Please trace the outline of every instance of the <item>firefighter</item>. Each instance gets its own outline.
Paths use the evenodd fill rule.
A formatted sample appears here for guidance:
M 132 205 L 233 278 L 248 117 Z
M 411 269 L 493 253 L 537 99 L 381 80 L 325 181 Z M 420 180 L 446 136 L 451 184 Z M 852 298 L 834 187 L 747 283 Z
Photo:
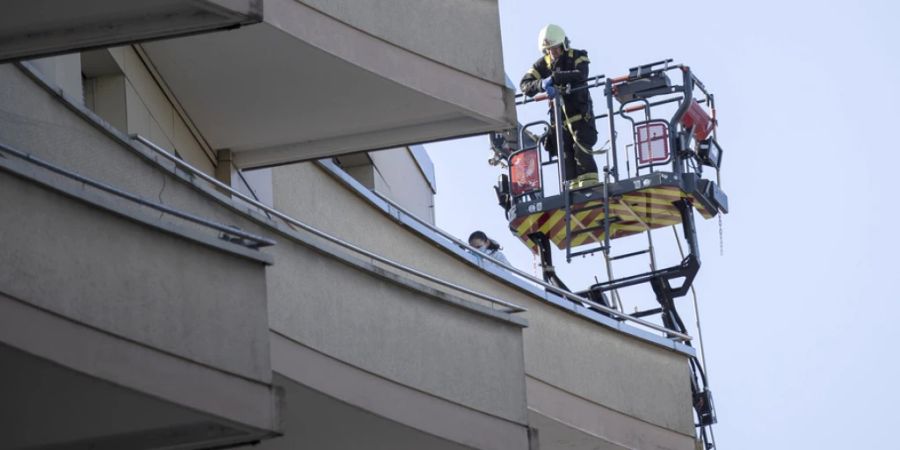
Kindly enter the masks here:
M 532 97 L 543 91 L 548 97 L 557 101 L 562 100 L 563 132 L 563 156 L 565 164 L 565 176 L 571 190 L 594 185 L 599 183 L 596 163 L 593 158 L 592 147 L 597 141 L 597 130 L 593 119 L 592 100 L 588 89 L 582 89 L 565 94 L 560 91 L 567 85 L 571 88 L 584 86 L 588 77 L 589 58 L 586 51 L 571 48 L 563 29 L 557 25 L 549 24 L 540 31 L 538 46 L 543 55 L 522 78 L 519 89 L 526 95 Z M 551 155 L 559 154 L 556 146 L 555 127 L 551 126 L 550 133 L 546 136 L 545 147 Z

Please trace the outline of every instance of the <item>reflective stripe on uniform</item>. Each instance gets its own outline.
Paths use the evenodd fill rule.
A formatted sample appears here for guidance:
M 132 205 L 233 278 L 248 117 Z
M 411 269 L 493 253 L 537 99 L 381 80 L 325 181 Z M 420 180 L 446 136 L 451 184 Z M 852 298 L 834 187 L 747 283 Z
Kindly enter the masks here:
M 585 116 L 581 114 L 576 114 L 566 119 L 565 122 L 568 125 L 570 125 L 581 120 L 585 118 Z M 592 118 L 591 114 L 587 115 L 587 119 L 591 119 Z
M 582 119 L 584 115 L 580 114 L 578 114 L 573 116 L 566 119 L 565 121 L 567 125 L 570 125 Z
M 541 77 L 539 72 L 533 68 L 530 68 L 527 74 L 532 75 L 532 77 L 536 79 L 540 79 Z
M 586 56 L 581 56 L 575 60 L 574 65 L 576 66 L 583 62 L 590 62 L 588 57 Z
M 552 57 L 548 54 L 544 56 L 544 59 L 548 69 L 552 68 Z
M 577 114 L 569 117 L 566 112 L 565 104 L 562 103 L 562 111 L 566 128 L 573 139 L 574 147 L 579 150 L 590 154 L 593 152 L 591 148 L 580 143 L 572 125 L 576 122 L 585 118 L 585 116 L 581 114 Z M 592 116 L 588 115 L 586 119 L 592 119 Z

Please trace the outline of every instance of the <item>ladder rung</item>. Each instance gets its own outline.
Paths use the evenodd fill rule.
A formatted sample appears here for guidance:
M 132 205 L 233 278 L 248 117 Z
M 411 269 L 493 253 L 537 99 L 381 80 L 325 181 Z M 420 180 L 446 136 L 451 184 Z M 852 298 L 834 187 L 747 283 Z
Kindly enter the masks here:
M 576 235 L 594 231 L 599 229 L 603 229 L 604 227 L 601 220 L 601 224 L 594 226 L 571 231 L 571 235 Z M 619 221 L 618 217 L 609 219 L 610 225 Z
M 600 225 L 594 226 L 571 231 L 570 234 L 574 236 L 577 235 L 591 232 L 599 229 L 603 229 L 605 225 Z
M 612 261 L 631 257 L 636 256 L 643 254 L 649 253 L 651 251 L 648 249 L 644 249 L 646 250 L 642 250 L 630 253 L 614 256 L 609 258 L 610 261 Z
M 578 252 L 571 253 L 569 256 L 571 258 L 573 257 L 586 255 L 594 253 L 598 251 L 602 251 L 606 249 L 606 247 L 604 246 L 594 248 Z

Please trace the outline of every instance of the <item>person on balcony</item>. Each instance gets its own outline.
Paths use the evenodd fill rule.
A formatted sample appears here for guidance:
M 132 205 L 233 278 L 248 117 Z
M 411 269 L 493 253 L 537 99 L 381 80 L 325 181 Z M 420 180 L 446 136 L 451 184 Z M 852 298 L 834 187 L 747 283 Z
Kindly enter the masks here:
M 586 86 L 589 70 L 589 59 L 586 51 L 570 48 L 570 42 L 562 28 L 556 25 L 549 24 L 540 31 L 538 44 L 543 56 L 537 60 L 520 81 L 520 89 L 526 96 L 533 97 L 543 92 L 552 100 L 561 101 L 563 124 L 563 155 L 565 166 L 565 176 L 571 190 L 598 184 L 597 165 L 593 158 L 592 147 L 597 141 L 597 132 L 594 120 L 591 95 L 586 87 L 568 93 L 564 92 L 567 86 L 572 89 Z M 545 147 L 551 155 L 557 154 L 555 129 L 551 105 L 551 127 L 545 142 Z
M 487 255 L 508 266 L 512 265 L 501 251 L 502 247 L 497 242 L 492 239 L 488 238 L 486 234 L 482 231 L 479 230 L 472 233 L 469 237 L 468 241 L 470 246 Z

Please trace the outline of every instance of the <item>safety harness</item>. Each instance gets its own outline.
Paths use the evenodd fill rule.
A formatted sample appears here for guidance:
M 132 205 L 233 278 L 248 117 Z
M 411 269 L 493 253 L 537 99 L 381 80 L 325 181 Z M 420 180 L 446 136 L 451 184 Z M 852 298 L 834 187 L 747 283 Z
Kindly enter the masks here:
M 579 142 L 573 128 L 573 124 L 581 120 L 590 120 L 594 118 L 589 114 L 577 114 L 571 117 L 567 114 L 564 101 L 559 102 L 562 106 L 563 121 L 572 138 L 576 148 L 591 155 L 593 150 Z M 552 57 L 548 54 L 544 54 L 544 60 L 548 69 L 552 71 Z M 576 67 L 581 61 L 588 61 L 587 56 L 580 56 L 575 62 Z M 574 58 L 574 50 L 569 48 L 566 55 L 570 58 Z

